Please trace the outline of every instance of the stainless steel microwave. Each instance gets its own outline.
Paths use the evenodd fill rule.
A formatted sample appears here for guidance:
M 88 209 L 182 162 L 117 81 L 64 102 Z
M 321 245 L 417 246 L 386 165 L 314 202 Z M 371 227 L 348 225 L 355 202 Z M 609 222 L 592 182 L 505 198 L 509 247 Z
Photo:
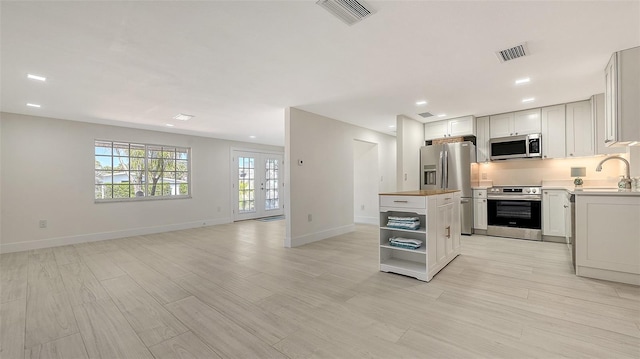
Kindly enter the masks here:
M 529 134 L 527 135 L 522 135 L 490 139 L 490 160 L 497 160 L 519 158 L 538 158 L 542 157 L 541 134 Z

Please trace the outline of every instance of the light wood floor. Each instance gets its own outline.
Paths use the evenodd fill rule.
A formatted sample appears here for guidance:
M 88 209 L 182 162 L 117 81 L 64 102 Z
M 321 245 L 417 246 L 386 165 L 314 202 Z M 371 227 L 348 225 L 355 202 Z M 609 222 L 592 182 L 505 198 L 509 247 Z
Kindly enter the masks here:
M 557 357 L 640 358 L 640 287 L 575 277 L 572 272 L 568 250 L 565 245 L 477 236 L 463 237 L 462 253 L 429 283 L 378 271 L 377 227 L 358 224 L 356 232 L 293 249 L 283 249 L 284 221 L 270 222 L 247 221 L 233 224 L 0 255 L 1 358 L 287 358 L 327 357 L 426 358 L 553 358 Z

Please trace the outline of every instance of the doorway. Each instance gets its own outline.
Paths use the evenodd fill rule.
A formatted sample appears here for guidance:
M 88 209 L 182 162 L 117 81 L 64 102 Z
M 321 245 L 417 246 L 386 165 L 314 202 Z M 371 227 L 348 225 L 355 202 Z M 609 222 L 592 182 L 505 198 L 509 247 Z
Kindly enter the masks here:
M 232 155 L 232 188 L 234 221 L 284 215 L 283 186 L 283 155 L 279 153 L 269 153 L 233 150 Z
M 378 200 L 379 186 L 378 144 L 355 139 L 353 143 L 354 157 L 354 223 L 379 224 Z

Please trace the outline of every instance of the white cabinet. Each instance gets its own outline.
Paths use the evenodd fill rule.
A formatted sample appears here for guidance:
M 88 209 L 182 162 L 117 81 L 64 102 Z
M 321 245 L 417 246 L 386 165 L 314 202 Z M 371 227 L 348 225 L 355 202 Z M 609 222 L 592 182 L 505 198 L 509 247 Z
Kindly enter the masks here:
M 604 105 L 605 97 L 604 92 L 600 94 L 594 95 L 590 98 L 591 104 L 591 112 L 595 126 L 595 154 L 611 154 L 624 153 L 626 152 L 626 148 L 622 146 L 606 146 L 605 139 L 606 141 L 605 125 L 605 114 Z
M 569 208 L 569 193 L 565 190 L 548 190 L 543 190 L 542 209 L 542 232 L 543 236 L 548 236 L 559 237 L 557 238 L 542 238 L 546 240 L 565 242 L 566 232 L 567 227 L 566 225 L 567 217 L 566 219 L 567 208 Z
M 380 271 L 391 272 L 410 276 L 427 282 L 460 253 L 460 192 L 424 191 L 412 191 L 407 194 L 400 193 L 380 195 L 380 235 L 379 249 Z M 421 224 L 420 228 L 416 230 L 402 229 L 388 227 L 387 223 L 390 216 L 403 217 L 418 217 Z M 398 237 L 421 240 L 423 243 L 419 249 L 408 249 L 392 246 L 389 242 L 390 237 Z
M 567 157 L 591 156 L 595 154 L 594 122 L 591 113 L 591 105 L 590 101 L 580 101 L 566 104 L 566 147 Z
M 566 158 L 566 134 L 565 129 L 566 125 L 566 113 L 565 104 L 541 108 L 542 142 L 542 150 L 543 158 Z
M 536 109 L 533 109 L 490 116 L 490 137 L 495 138 L 529 134 L 541 132 L 540 108 Z
M 455 137 L 471 135 L 475 135 L 475 124 L 473 115 L 446 120 L 425 123 L 424 127 L 425 131 L 425 140 L 430 140 L 447 137 Z
M 616 145 L 626 145 L 632 142 L 640 141 L 640 102 L 640 53 L 640 46 L 614 53 L 605 69 L 605 139 L 607 146 Z
M 476 119 L 476 141 L 477 161 L 478 163 L 485 162 L 489 161 L 490 156 L 489 147 L 490 132 L 489 121 L 489 116 L 485 116 Z
M 474 230 L 487 231 L 487 198 L 486 200 L 487 192 L 485 189 L 474 189 L 473 192 L 474 214 Z
M 640 194 L 636 193 L 603 195 L 592 195 L 576 192 L 576 275 L 640 285 L 640 219 Z

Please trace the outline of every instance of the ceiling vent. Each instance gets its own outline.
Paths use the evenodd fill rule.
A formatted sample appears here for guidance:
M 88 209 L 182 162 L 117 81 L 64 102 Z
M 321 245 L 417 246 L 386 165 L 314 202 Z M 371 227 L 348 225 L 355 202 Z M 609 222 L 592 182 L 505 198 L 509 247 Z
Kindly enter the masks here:
M 432 113 L 428 112 L 423 112 L 425 113 L 421 113 L 418 115 L 424 118 L 432 117 L 433 115 Z
M 348 25 L 352 25 L 371 15 L 375 12 L 372 7 L 362 1 L 352 0 L 318 0 L 316 3 L 337 17 Z
M 496 55 L 501 63 L 512 60 L 529 55 L 529 51 L 527 47 L 526 42 L 520 44 L 510 48 L 498 51 L 496 51 Z

